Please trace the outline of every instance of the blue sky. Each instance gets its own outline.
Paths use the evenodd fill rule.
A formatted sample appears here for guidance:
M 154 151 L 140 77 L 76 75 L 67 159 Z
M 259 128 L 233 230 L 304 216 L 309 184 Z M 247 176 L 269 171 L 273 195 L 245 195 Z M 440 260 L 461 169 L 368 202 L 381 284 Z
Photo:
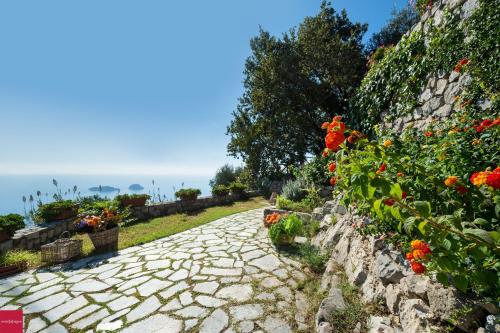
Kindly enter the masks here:
M 0 2 L 0 174 L 72 174 L 212 174 L 215 169 L 226 162 L 240 164 L 226 155 L 227 138 L 225 131 L 242 90 L 244 59 L 250 54 L 249 39 L 257 34 L 259 25 L 277 36 L 300 23 L 304 17 L 317 13 L 321 0 L 243 0 L 143 1 L 118 0 L 56 1 L 52 0 L 30 1 L 17 0 Z M 350 19 L 370 24 L 366 39 L 382 27 L 389 17 L 392 8 L 405 6 L 407 0 L 339 0 L 332 3 L 336 9 L 346 8 Z

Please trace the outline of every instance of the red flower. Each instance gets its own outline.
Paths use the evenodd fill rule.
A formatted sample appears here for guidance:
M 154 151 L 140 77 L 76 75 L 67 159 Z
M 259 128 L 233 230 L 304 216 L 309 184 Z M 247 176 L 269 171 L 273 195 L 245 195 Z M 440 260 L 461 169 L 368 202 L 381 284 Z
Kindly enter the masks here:
M 487 185 L 492 187 L 497 190 L 500 189 L 500 167 L 497 167 L 496 169 L 487 176 L 486 183 Z
M 485 127 L 483 126 L 474 126 L 474 127 L 478 133 L 480 133 L 484 131 Z
M 325 157 L 329 155 L 329 149 L 325 148 L 322 153 L 322 156 Z
M 406 259 L 412 261 L 410 260 L 414 260 L 413 254 L 412 252 L 408 252 L 406 255 Z
M 345 130 L 345 125 L 343 122 L 337 121 L 334 120 L 331 124 L 328 125 L 328 131 L 331 132 L 344 132 Z
M 330 185 L 335 186 L 337 182 L 337 177 L 331 177 L 330 180 Z
M 324 122 L 321 126 L 322 129 L 324 129 L 328 128 L 329 124 L 328 122 Z
M 334 162 L 330 163 L 328 167 L 330 173 L 331 171 L 331 173 L 335 172 L 336 168 L 336 164 L 337 163 Z
M 345 138 L 343 133 L 339 132 L 329 132 L 325 138 L 326 147 L 329 149 L 334 150 L 334 151 L 338 149 L 340 145 L 344 142 Z
M 454 71 L 460 73 L 462 69 L 462 67 L 468 64 L 470 59 L 464 58 L 458 62 L 454 68 Z
M 417 274 L 421 274 L 425 272 L 425 266 L 421 263 L 413 261 L 411 263 L 411 267 L 413 271 Z
M 407 194 L 404 190 L 402 193 L 402 199 L 406 199 L 407 198 Z
M 388 206 L 393 206 L 395 204 L 395 200 L 390 198 L 391 199 L 386 199 L 384 200 L 384 204 Z
M 431 137 L 433 134 L 434 133 L 430 131 L 426 131 L 425 133 L 424 131 L 424 136 L 429 137 Z
M 386 165 L 387 164 L 383 163 L 382 164 L 377 171 L 377 174 L 379 174 L 385 171 L 386 169 Z
M 487 127 L 491 126 L 493 122 L 491 120 L 487 119 L 483 120 L 480 124 L 480 126 Z
M 465 195 L 469 190 L 464 186 L 458 186 L 455 188 L 457 192 L 461 195 Z

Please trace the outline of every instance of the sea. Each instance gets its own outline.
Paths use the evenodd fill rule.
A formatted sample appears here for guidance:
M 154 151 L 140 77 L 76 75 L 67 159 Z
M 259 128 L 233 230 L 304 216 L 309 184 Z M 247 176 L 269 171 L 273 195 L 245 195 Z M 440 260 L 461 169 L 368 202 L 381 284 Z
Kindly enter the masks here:
M 155 177 L 148 175 L 0 175 L 0 215 L 15 213 L 23 215 L 39 200 L 45 203 L 54 201 L 53 195 L 60 191 L 65 199 L 74 199 L 80 196 L 88 196 L 97 194 L 110 199 L 119 194 L 126 194 L 141 193 L 154 195 L 154 201 L 174 201 L 174 192 L 182 188 L 199 188 L 202 192 L 202 196 L 210 195 L 209 176 L 168 176 L 164 175 Z M 108 192 L 90 191 L 92 187 L 103 188 L 107 186 L 118 190 Z M 142 186 L 144 190 L 130 190 L 129 185 L 138 184 Z M 30 204 L 30 195 L 34 200 Z M 24 203 L 23 197 L 27 200 Z

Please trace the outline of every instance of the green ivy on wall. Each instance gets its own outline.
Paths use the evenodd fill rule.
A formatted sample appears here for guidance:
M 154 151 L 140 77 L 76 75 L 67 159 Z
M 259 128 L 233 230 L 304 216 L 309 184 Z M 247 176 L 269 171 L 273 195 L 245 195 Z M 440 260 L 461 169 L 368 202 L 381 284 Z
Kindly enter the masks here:
M 388 121 L 411 113 L 417 105 L 419 96 L 430 75 L 436 73 L 449 73 L 460 59 L 467 58 L 471 61 L 468 70 L 472 77 L 471 85 L 468 89 L 471 99 L 478 103 L 485 99 L 491 100 L 496 109 L 500 77 L 498 62 L 500 55 L 498 44 L 500 37 L 500 0 L 479 0 L 480 6 L 467 20 L 461 21 L 459 13 L 444 12 L 443 23 L 438 27 L 429 22 L 421 28 L 402 38 L 397 47 L 386 51 L 383 59 L 372 66 L 363 81 L 356 95 L 351 102 L 351 114 L 348 120 L 351 126 L 362 129 L 366 133 L 373 133 L 373 125 L 380 123 L 382 117 Z

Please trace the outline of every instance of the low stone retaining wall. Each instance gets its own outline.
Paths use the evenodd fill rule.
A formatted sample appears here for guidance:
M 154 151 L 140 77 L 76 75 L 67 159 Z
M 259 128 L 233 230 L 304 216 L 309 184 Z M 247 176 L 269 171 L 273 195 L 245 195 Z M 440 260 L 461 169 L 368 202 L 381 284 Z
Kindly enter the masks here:
M 10 240 L 0 243 L 0 255 L 10 250 L 15 249 L 38 250 L 43 245 L 52 242 L 60 237 L 64 231 L 75 232 L 74 219 L 70 219 L 61 221 L 46 223 L 31 227 L 18 230 Z M 166 202 L 138 207 L 132 209 L 134 216 L 141 220 L 170 215 L 178 213 L 191 212 L 211 207 L 228 204 L 244 198 L 256 197 L 260 194 L 254 190 L 241 195 L 231 195 L 224 197 L 205 197 L 190 201 L 184 201 Z

